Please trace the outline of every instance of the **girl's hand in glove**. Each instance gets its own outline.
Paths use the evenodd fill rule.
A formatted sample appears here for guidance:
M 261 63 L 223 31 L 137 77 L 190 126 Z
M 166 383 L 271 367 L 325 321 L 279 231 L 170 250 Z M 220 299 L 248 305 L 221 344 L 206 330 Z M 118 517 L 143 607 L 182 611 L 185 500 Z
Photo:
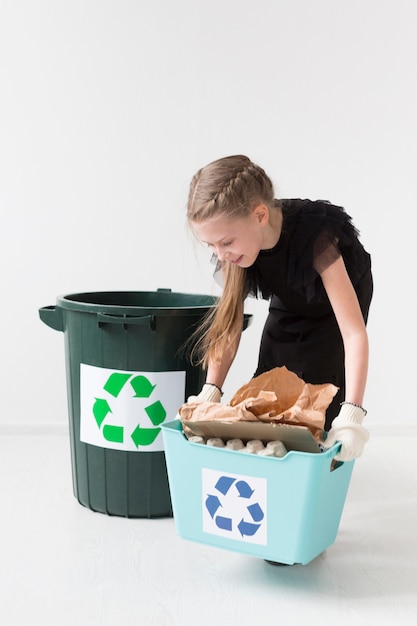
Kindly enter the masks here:
M 195 396 L 190 396 L 187 401 L 189 403 L 216 402 L 220 402 L 223 393 L 219 387 L 213 384 L 209 383 L 205 383 L 202 388 L 199 394 Z
M 187 403 L 192 403 L 215 402 L 220 402 L 223 393 L 220 388 L 213 384 L 205 383 L 202 388 L 202 389 L 198 395 L 188 397 Z M 179 410 L 175 419 L 181 419 Z
M 350 461 L 361 456 L 365 444 L 369 438 L 369 433 L 367 429 L 361 425 L 362 421 L 367 412 L 361 407 L 348 403 L 343 403 L 340 411 L 337 417 L 333 420 L 332 425 L 324 444 L 324 448 L 331 448 L 337 441 L 342 444 L 341 451 L 333 458 L 340 461 Z

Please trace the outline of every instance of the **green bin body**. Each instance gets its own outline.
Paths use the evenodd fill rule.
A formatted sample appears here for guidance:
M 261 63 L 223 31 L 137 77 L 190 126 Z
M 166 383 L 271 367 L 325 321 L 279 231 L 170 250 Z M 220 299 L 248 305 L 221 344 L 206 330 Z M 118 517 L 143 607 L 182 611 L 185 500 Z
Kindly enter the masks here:
M 191 365 L 186 350 L 181 349 L 216 302 L 216 298 L 212 296 L 175 293 L 164 289 L 153 292 L 97 292 L 73 294 L 57 298 L 56 305 L 39 308 L 40 319 L 49 326 L 64 333 L 72 468 L 74 495 L 82 505 L 99 512 L 128 517 L 172 517 L 171 501 L 164 450 L 148 451 L 150 446 L 138 444 L 137 433 L 153 436 L 160 430 L 161 421 L 168 421 L 177 417 L 174 413 L 188 396 L 199 393 L 205 378 L 202 368 Z M 115 408 L 123 397 L 131 405 L 137 401 L 139 423 L 144 414 L 144 402 L 154 421 L 149 429 L 138 423 L 137 430 L 116 424 Z M 99 441 L 92 443 L 81 436 L 83 386 L 81 382 L 84 371 L 106 378 L 105 387 L 99 386 L 83 404 L 88 426 Z M 150 381 L 156 371 L 169 378 L 174 371 L 184 379 L 181 389 L 169 390 L 161 383 L 135 395 L 133 388 L 138 389 L 143 382 Z M 165 404 L 156 399 L 161 392 L 165 395 L 174 391 L 177 395 L 177 404 L 168 411 Z M 111 383 L 121 381 L 124 385 L 120 391 L 121 384 L 110 396 Z M 124 445 L 129 445 L 130 449 L 119 449 Z M 109 442 L 101 433 L 108 433 Z M 250 316 L 245 315 L 245 327 Z M 158 436 L 163 441 L 162 432 Z

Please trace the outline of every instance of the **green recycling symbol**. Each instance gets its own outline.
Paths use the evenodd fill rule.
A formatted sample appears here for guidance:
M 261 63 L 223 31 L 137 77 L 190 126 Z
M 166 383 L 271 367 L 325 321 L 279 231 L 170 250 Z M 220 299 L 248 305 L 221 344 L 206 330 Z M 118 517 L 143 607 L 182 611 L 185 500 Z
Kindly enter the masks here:
M 103 436 L 107 441 L 122 444 L 125 442 L 125 438 L 130 436 L 137 449 L 140 446 L 149 446 L 155 441 L 161 430 L 160 426 L 164 421 L 167 414 L 165 408 L 159 400 L 147 405 L 144 409 L 154 427 L 149 428 L 143 427 L 138 423 L 132 432 L 127 432 L 125 427 L 118 425 L 113 425 L 107 422 L 113 412 L 108 400 L 104 398 L 96 398 L 92 410 L 97 425 L 102 432 Z M 142 375 L 135 375 L 119 372 L 113 372 L 108 378 L 103 388 L 106 392 L 116 399 L 128 383 L 132 390 L 133 397 L 146 399 L 150 397 L 156 386 L 152 384 L 146 376 Z

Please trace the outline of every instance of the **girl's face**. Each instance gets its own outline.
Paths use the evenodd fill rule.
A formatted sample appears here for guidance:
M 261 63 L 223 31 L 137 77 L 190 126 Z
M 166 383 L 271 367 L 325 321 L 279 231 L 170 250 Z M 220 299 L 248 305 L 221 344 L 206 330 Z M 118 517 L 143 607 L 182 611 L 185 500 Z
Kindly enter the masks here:
M 197 236 L 202 242 L 206 243 L 219 260 L 232 263 L 244 268 L 250 267 L 255 261 L 264 244 L 265 226 L 268 220 L 267 212 L 254 209 L 250 215 L 243 218 L 231 220 L 225 217 L 220 217 L 201 222 L 193 222 L 192 227 Z

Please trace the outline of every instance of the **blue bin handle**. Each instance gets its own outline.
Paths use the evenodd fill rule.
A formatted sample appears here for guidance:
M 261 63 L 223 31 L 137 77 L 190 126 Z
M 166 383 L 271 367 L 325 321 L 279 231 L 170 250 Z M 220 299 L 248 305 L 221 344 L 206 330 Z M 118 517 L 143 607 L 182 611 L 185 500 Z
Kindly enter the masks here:
M 337 460 L 334 458 L 340 451 L 342 447 L 342 443 L 338 441 L 336 441 L 334 445 L 328 450 L 331 454 L 330 472 L 331 471 L 332 472 L 340 468 L 346 463 L 354 463 L 354 459 L 351 461 L 343 461 Z

